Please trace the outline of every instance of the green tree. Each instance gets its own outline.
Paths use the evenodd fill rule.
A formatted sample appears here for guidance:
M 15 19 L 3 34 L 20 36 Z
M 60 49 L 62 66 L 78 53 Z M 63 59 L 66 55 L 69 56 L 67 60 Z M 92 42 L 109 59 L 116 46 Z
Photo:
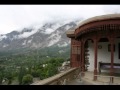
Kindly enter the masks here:
M 0 84 L 2 84 L 3 76 L 2 72 L 1 74 L 0 72 Z
M 23 76 L 26 74 L 26 70 L 25 67 L 23 67 L 21 66 L 18 77 L 19 85 L 23 84 L 22 83 Z
M 11 73 L 9 73 L 7 77 L 8 81 L 8 85 L 12 83 L 13 77 Z
M 35 77 L 39 77 L 39 75 L 36 70 L 32 70 L 31 73 L 32 76 Z
M 28 74 L 24 76 L 23 75 L 22 84 L 24 85 L 28 85 L 33 82 L 33 78 L 32 75 Z

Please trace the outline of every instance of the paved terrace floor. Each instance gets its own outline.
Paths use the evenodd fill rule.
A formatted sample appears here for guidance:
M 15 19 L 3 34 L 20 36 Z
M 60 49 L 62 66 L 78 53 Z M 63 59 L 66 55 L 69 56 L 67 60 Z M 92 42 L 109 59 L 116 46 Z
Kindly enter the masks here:
M 110 74 L 106 73 L 103 73 L 99 76 L 98 77 L 97 81 L 94 81 L 93 78 L 93 72 L 85 72 L 85 76 L 83 77 L 82 78 L 80 82 L 80 79 L 78 79 L 68 82 L 67 85 L 116 85 L 120 85 L 120 76 L 118 76 L 114 77 L 114 83 L 112 84 L 110 82 L 110 77 L 108 75 Z

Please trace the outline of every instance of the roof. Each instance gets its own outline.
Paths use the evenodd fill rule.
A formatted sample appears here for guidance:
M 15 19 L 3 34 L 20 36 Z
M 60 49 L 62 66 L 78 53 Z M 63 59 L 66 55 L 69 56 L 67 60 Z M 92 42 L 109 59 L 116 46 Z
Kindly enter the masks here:
M 106 15 L 96 16 L 88 19 L 80 23 L 76 28 L 76 29 L 81 26 L 92 22 L 99 21 L 112 19 L 116 19 L 120 18 L 120 14 L 108 14 Z
M 74 37 L 74 31 L 76 30 L 70 30 L 66 31 L 67 38 L 68 37 Z
M 74 35 L 75 30 L 79 29 L 78 28 L 93 22 L 96 22 L 97 20 L 97 22 L 105 20 L 111 20 L 120 19 L 120 14 L 106 14 L 108 15 L 103 15 L 97 16 L 87 19 L 83 21 L 79 24 L 76 26 L 74 30 L 70 30 L 66 32 L 68 38 L 69 37 L 72 38 L 70 37 L 75 37 L 75 33 Z

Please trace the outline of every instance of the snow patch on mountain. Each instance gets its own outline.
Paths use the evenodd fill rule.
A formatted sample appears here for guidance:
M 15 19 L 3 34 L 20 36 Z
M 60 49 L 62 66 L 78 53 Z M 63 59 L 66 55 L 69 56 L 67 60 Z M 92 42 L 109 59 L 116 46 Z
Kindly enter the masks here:
M 26 45 L 26 39 L 22 44 L 22 45 Z
M 47 28 L 44 33 L 47 34 L 51 34 L 54 30 L 55 29 Z
M 32 42 L 32 38 L 31 40 L 28 40 L 27 43 L 31 43 Z
M 58 36 L 56 37 L 58 38 L 53 39 L 49 42 L 48 47 L 53 45 L 58 42 L 61 37 L 60 35 Z
M 58 23 L 48 23 L 45 25 L 43 25 L 40 32 L 46 34 L 50 34 L 56 30 L 58 28 L 64 24 Z M 46 28 L 46 26 L 47 26 L 47 27 Z
M 26 38 L 34 34 L 39 30 L 36 29 L 34 30 L 33 30 L 30 32 L 24 32 L 24 33 L 19 35 L 18 38 Z
M 45 34 L 50 34 L 55 31 L 55 30 L 61 26 L 63 26 L 59 23 L 55 23 L 57 24 L 54 24 L 50 27 L 52 28 L 48 28 L 45 30 Z
M 9 44 L 5 44 L 4 46 L 3 44 L 3 48 L 7 47 L 8 45 Z
M 62 36 L 58 33 L 60 32 L 58 32 L 53 34 L 48 38 L 50 42 L 49 41 L 48 47 L 53 45 L 59 41 L 61 37 Z
M 18 35 L 15 35 L 11 38 L 9 38 L 11 41 L 16 39 L 20 39 L 18 37 Z
M 5 35 L 0 35 L 0 41 L 6 38 L 8 37 Z

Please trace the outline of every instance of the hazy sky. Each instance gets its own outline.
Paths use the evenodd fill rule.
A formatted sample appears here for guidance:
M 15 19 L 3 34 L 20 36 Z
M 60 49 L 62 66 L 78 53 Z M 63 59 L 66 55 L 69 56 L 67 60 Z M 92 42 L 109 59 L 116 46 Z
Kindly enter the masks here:
M 8 33 L 14 30 L 19 30 L 25 27 L 27 27 L 37 25 L 50 21 L 67 20 L 79 18 L 83 18 L 86 19 L 90 17 L 92 17 L 98 15 L 108 14 L 115 13 L 119 13 L 120 11 L 120 5 L 0 5 L 0 34 L 3 34 Z

